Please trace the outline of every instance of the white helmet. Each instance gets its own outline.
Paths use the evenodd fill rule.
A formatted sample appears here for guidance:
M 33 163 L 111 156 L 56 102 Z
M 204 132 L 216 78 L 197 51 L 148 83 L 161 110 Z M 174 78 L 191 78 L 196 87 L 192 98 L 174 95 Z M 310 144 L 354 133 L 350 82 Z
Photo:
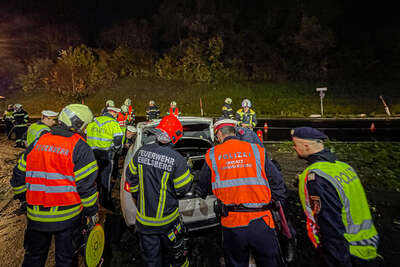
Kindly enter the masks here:
M 58 118 L 61 123 L 74 130 L 78 131 L 82 131 L 86 126 L 88 124 L 93 120 L 93 114 L 89 108 L 88 106 L 81 104 L 70 104 L 63 108 L 63 109 L 60 113 Z
M 106 106 L 109 107 L 115 107 L 115 104 L 113 100 L 107 100 L 106 102 Z
M 126 100 L 125 98 L 124 105 L 129 106 L 131 105 L 131 99 L 127 98 Z
M 244 99 L 241 104 L 242 107 L 244 107 L 242 108 L 247 107 L 251 108 L 252 104 L 251 106 L 251 101 L 247 99 Z
M 155 105 L 155 101 L 154 100 L 150 100 L 149 103 L 149 105 Z
M 225 101 L 225 103 L 230 105 L 232 103 L 232 99 L 230 98 L 226 98 Z
M 22 106 L 21 104 L 15 104 L 14 107 L 15 109 L 19 109 L 23 107 Z
M 172 106 L 176 107 L 177 103 L 174 101 L 173 100 L 170 104 L 170 106 Z
M 128 106 L 124 104 L 124 105 L 121 106 L 121 111 L 125 113 L 129 112 L 128 111 Z

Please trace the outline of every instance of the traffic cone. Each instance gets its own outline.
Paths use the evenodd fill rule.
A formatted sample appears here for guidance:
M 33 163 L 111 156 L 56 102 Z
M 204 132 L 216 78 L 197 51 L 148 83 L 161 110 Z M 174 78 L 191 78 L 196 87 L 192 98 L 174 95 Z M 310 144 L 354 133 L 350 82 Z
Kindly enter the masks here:
M 372 122 L 370 127 L 370 131 L 373 132 L 376 130 L 375 124 Z

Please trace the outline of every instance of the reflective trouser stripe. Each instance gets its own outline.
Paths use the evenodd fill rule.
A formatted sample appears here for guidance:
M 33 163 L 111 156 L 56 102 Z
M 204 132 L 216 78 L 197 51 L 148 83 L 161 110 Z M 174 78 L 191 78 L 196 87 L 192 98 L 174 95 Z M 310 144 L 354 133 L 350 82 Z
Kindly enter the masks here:
M 83 208 L 83 206 L 79 205 L 70 209 L 65 210 L 61 211 L 57 211 L 58 207 L 54 207 L 49 211 L 40 211 L 39 206 L 34 205 L 33 208 L 28 207 L 27 210 L 27 214 L 28 218 L 34 221 L 43 222 L 56 222 L 65 221 L 79 215 Z
M 162 226 L 168 224 L 172 222 L 179 217 L 179 209 L 177 208 L 174 212 L 167 216 L 161 218 L 149 217 L 142 214 L 140 213 L 142 212 L 137 211 L 137 215 L 136 218 L 141 224 L 149 226 Z

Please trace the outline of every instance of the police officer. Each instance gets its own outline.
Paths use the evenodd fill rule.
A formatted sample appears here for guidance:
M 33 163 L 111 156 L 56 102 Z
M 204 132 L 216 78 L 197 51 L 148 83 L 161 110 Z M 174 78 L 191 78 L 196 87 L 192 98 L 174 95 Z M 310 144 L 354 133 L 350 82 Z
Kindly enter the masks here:
M 154 100 L 150 100 L 149 103 L 149 105 L 146 110 L 146 119 L 150 121 L 152 120 L 159 119 L 160 115 L 160 111 L 158 107 L 155 105 L 155 101 Z
M 93 152 L 80 135 L 86 126 L 93 118 L 92 113 L 88 107 L 80 104 L 74 104 L 64 107 L 59 116 L 60 125 L 53 127 L 50 132 L 43 135 L 35 142 L 30 145 L 21 157 L 13 171 L 11 185 L 18 200 L 27 202 L 27 226 L 24 245 L 25 251 L 23 266 L 45 266 L 45 264 L 52 238 L 55 237 L 55 258 L 56 266 L 77 266 L 77 251 L 81 232 L 82 216 L 86 216 L 94 224 L 97 220 L 97 199 L 98 195 L 95 183 L 98 167 Z
M 169 115 L 180 116 L 181 114 L 181 113 L 178 108 L 177 105 L 178 104 L 174 101 L 173 101 L 170 103 L 170 107 L 167 113 L 167 115 Z
M 216 138 L 220 144 L 210 149 L 206 154 L 206 161 L 200 173 L 199 186 L 196 190 L 203 198 L 212 191 L 220 203 L 220 209 L 221 219 L 224 255 L 226 266 L 248 266 L 250 249 L 255 257 L 257 266 L 282 266 L 282 259 L 275 231 L 275 227 L 271 212 L 272 200 L 278 200 L 284 203 L 286 196 L 286 190 L 282 176 L 268 158 L 264 148 L 258 145 L 239 140 L 235 135 L 234 123 L 217 122 L 214 129 Z
M 99 165 L 99 170 L 97 184 L 100 196 L 100 204 L 107 209 L 114 210 L 111 199 L 112 185 L 111 177 L 115 153 L 119 153 L 122 146 L 123 132 L 115 118 L 120 111 L 120 109 L 113 107 L 108 107 L 108 111 L 105 115 L 94 118 L 93 122 L 89 123 L 86 131 L 87 133 L 87 143 L 93 150 L 97 161 Z
M 12 117 L 12 122 L 14 126 L 14 130 L 16 135 L 16 143 L 14 147 L 26 148 L 25 147 L 23 140 L 23 135 L 26 133 L 27 129 L 27 125 L 29 118 L 28 114 L 23 108 L 21 104 L 15 104 L 14 107 L 14 111 Z
M 184 250 L 184 227 L 178 209 L 178 196 L 187 193 L 190 189 L 193 181 L 193 177 L 190 173 L 186 160 L 177 152 L 171 147 L 183 136 L 183 129 L 181 124 L 175 115 L 164 116 L 155 130 L 158 142 L 151 144 L 145 145 L 138 150 L 126 170 L 126 182 L 125 189 L 132 193 L 137 206 L 136 227 L 140 237 L 140 241 L 144 252 L 144 256 L 147 266 L 190 266 Z
M 41 119 L 41 120 L 37 122 L 32 124 L 28 129 L 27 134 L 27 146 L 28 146 L 35 140 L 44 134 L 48 132 L 50 132 L 50 127 L 52 127 L 57 124 L 57 118 L 59 113 L 49 110 L 44 110 L 40 113 L 42 114 Z
M 250 100 L 246 99 L 243 99 L 241 106 L 243 107 L 236 111 L 236 120 L 238 121 L 238 125 L 242 127 L 253 129 L 255 127 L 256 127 L 257 122 L 256 117 L 256 113 L 251 108 L 252 105 Z
M 230 105 L 232 104 L 232 99 L 230 98 L 226 98 L 222 107 L 222 117 L 228 119 L 234 119 L 234 114 L 233 110 Z
M 256 133 L 252 130 L 248 128 L 237 126 L 238 122 L 236 120 L 228 119 L 222 117 L 217 120 L 215 125 L 213 126 L 215 127 L 219 124 L 223 123 L 234 124 L 235 126 L 235 134 L 239 139 L 239 140 L 260 145 L 260 146 L 264 147 L 263 143 L 261 141 L 258 137 Z
M 100 115 L 104 115 L 105 114 L 108 112 L 108 109 L 106 108 L 111 107 L 115 107 L 115 104 L 113 100 L 107 100 L 105 104 L 105 107 L 101 110 Z
M 338 160 L 334 154 L 324 147 L 323 141 L 328 137 L 318 130 L 310 127 L 300 127 L 292 130 L 292 138 L 295 150 L 299 158 L 307 160 L 309 165 L 299 176 L 299 197 L 307 219 L 307 226 L 308 236 L 320 255 L 325 266 L 372 266 L 376 263 L 378 240 L 378 235 L 373 223 L 365 192 L 357 174 L 351 166 Z
M 5 121 L 7 134 L 9 140 L 10 138 L 11 140 L 11 133 L 10 133 L 13 128 L 12 117 L 14 111 L 13 106 L 12 104 L 9 104 L 3 114 L 3 120 Z

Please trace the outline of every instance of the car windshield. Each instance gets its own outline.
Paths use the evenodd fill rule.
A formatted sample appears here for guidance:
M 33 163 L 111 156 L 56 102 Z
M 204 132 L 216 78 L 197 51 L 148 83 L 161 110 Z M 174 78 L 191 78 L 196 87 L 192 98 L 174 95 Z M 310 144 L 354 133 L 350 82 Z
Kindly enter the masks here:
M 181 138 L 190 137 L 195 137 L 208 140 L 211 141 L 210 130 L 210 124 L 206 122 L 200 122 L 184 121 L 182 122 L 183 128 L 183 137 Z M 152 126 L 148 126 L 143 129 L 142 140 L 142 145 L 152 143 L 156 141 L 156 137 L 154 133 L 154 129 L 156 125 Z

